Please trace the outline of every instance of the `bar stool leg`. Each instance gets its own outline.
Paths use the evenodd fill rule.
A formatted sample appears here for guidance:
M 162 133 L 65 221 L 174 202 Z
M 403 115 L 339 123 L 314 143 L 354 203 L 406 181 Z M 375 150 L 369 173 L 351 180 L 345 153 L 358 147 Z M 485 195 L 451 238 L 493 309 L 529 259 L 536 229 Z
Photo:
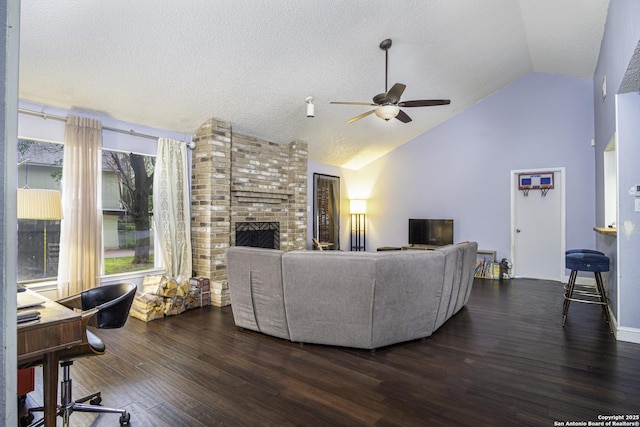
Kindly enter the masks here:
M 595 273 L 596 284 L 602 305 L 602 309 L 609 327 L 610 331 L 613 332 L 613 327 L 608 307 L 608 298 L 607 298 L 602 278 L 600 272 Z
M 572 298 L 576 280 L 577 274 L 577 270 L 571 270 L 571 271 L 564 297 L 563 310 L 562 326 L 565 326 L 568 311 L 570 303 L 570 298 Z

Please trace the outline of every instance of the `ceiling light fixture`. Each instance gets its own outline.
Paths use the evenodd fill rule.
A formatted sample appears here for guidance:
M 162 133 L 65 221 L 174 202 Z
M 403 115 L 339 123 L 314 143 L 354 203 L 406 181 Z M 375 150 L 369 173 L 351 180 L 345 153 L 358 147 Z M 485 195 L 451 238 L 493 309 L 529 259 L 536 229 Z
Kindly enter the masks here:
M 399 106 L 390 104 L 391 105 L 383 105 L 375 109 L 376 116 L 387 121 L 395 117 L 399 114 L 400 110 Z
M 314 98 L 310 96 L 304 99 L 307 105 L 306 109 L 307 113 L 306 112 L 307 117 L 315 117 L 315 107 L 313 103 Z

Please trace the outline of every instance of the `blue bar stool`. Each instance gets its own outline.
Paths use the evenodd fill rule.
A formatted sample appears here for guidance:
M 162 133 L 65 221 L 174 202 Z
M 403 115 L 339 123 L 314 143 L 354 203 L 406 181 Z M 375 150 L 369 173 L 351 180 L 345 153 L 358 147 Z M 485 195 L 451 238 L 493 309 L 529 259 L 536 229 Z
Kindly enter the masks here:
M 588 249 L 571 249 L 565 251 L 565 255 L 573 254 L 574 253 L 578 253 L 595 254 L 604 256 L 605 254 L 602 252 L 594 250 Z
M 577 253 L 591 254 L 595 254 L 604 256 L 605 254 L 602 252 L 594 250 L 588 249 L 570 249 L 565 251 L 565 255 L 567 255 Z M 568 283 L 564 285 L 564 289 L 566 292 L 569 288 L 569 283 Z M 582 285 L 583 288 L 589 288 L 587 287 L 593 288 L 593 286 L 586 285 Z M 577 271 L 576 274 L 577 276 Z
M 577 302 L 601 305 L 605 318 L 611 330 L 612 326 L 608 308 L 608 299 L 607 299 L 601 273 L 609 271 L 609 265 L 610 261 L 608 257 L 597 251 L 587 250 L 572 250 L 566 252 L 565 261 L 565 267 L 571 270 L 569 281 L 565 289 L 562 325 L 565 326 L 569 306 L 572 301 Z M 593 272 L 595 277 L 596 285 L 582 285 L 576 284 L 577 275 L 579 271 Z

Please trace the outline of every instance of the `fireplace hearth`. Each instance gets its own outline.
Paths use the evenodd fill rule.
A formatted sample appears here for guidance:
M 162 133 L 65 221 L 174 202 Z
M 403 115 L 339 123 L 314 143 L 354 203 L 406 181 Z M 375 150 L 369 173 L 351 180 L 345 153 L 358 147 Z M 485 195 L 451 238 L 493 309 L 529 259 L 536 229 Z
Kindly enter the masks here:
M 236 246 L 246 246 L 271 249 L 280 249 L 280 237 L 279 222 L 240 222 L 236 224 Z

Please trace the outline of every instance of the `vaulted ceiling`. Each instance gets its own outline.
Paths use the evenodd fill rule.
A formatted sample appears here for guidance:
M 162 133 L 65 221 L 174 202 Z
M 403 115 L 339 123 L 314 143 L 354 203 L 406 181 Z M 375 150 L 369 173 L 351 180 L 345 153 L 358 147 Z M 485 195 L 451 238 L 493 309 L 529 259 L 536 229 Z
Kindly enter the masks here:
M 540 72 L 592 79 L 603 33 L 609 0 L 411 0 L 399 2 L 375 0 L 271 0 L 97 1 L 75 0 L 21 0 L 20 99 L 175 131 L 193 133 L 209 116 L 231 121 L 234 131 L 276 142 L 307 141 L 310 160 L 357 169 L 439 124 L 528 73 Z M 369 106 L 331 105 L 330 101 L 369 101 L 385 87 L 385 56 L 378 44 L 388 37 L 394 42 L 389 52 L 389 86 L 398 81 L 407 85 L 401 100 L 451 98 L 451 105 L 404 109 L 414 121 L 406 124 L 398 120 L 384 121 L 372 115 L 349 125 L 345 121 L 368 110 Z M 315 118 L 306 118 L 305 97 L 314 96 Z

